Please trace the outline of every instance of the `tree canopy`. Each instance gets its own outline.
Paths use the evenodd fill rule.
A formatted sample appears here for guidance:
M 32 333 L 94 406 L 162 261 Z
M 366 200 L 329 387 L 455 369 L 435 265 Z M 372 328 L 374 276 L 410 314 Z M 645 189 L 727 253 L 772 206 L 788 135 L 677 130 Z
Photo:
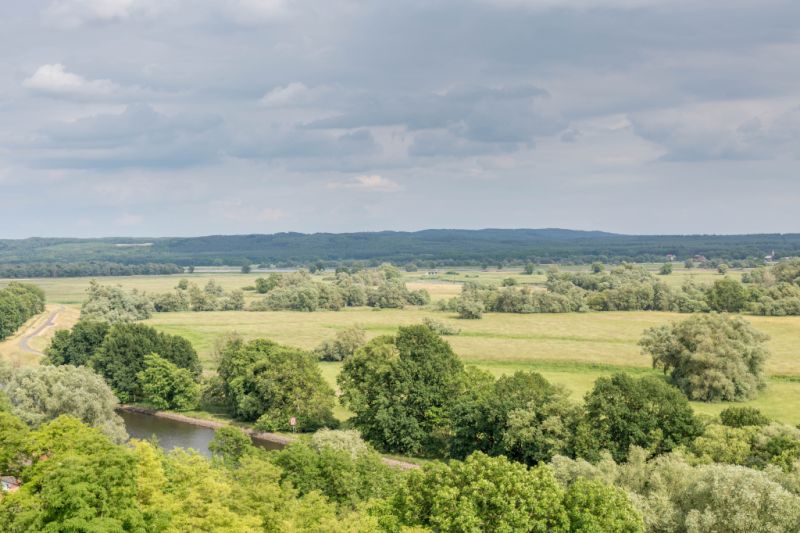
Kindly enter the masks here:
M 397 335 L 377 337 L 346 359 L 338 380 L 342 393 L 342 400 L 355 414 L 353 422 L 369 442 L 384 450 L 410 454 L 430 454 L 445 447 L 450 428 L 450 412 L 452 403 L 463 390 L 463 365 L 448 343 L 424 325 L 399 328 Z
M 256 422 L 257 427 L 271 431 L 291 431 L 290 418 L 295 417 L 297 422 L 296 430 L 305 431 L 337 424 L 332 414 L 335 399 L 334 392 L 325 381 L 312 354 L 296 348 L 286 347 L 265 339 L 258 339 L 248 342 L 232 338 L 222 349 L 218 372 L 223 384 L 223 392 L 226 404 L 231 414 L 240 419 Z
M 711 314 L 707 315 L 695 315 L 680 322 L 655 327 L 646 330 L 640 342 L 645 353 L 651 355 L 654 368 L 659 368 L 670 375 L 672 382 L 693 400 L 708 401 L 736 401 L 754 398 L 764 385 L 763 367 L 769 353 L 765 345 L 767 336 L 758 331 L 742 318 Z

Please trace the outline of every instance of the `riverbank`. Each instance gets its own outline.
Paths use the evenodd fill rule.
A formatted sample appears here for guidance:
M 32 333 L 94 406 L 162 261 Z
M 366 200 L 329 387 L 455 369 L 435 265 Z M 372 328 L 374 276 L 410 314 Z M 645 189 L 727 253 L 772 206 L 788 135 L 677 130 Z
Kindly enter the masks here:
M 136 405 L 119 405 L 116 410 L 124 412 L 150 416 L 155 418 L 215 430 L 231 425 L 229 422 L 197 418 L 170 411 L 161 411 Z M 269 432 L 262 432 L 246 427 L 239 427 L 255 441 L 269 444 L 275 447 L 283 447 L 298 440 L 298 438 Z M 383 456 L 383 462 L 390 466 L 406 470 L 419 468 L 419 464 Z

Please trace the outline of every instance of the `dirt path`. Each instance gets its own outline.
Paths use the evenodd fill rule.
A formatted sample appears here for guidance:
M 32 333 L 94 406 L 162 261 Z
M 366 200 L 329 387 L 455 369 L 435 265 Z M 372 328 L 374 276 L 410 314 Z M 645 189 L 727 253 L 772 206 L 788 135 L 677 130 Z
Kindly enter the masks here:
M 42 352 L 31 347 L 29 343 L 32 339 L 39 336 L 49 328 L 55 326 L 59 313 L 63 312 L 65 308 L 63 305 L 51 312 L 47 320 L 31 332 L 26 334 L 21 337 L 18 344 L 20 349 L 24 352 L 39 355 L 44 355 Z

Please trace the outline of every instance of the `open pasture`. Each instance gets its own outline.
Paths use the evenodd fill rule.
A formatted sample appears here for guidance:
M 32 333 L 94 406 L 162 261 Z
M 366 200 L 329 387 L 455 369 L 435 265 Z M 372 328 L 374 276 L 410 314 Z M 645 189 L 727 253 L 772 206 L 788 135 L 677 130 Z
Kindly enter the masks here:
M 216 366 L 213 354 L 216 341 L 229 333 L 236 333 L 246 338 L 266 337 L 282 343 L 312 349 L 342 329 L 357 324 L 364 328 L 370 337 L 393 333 L 398 326 L 420 323 L 425 316 L 456 326 L 462 332 L 446 338 L 465 362 L 499 375 L 521 370 L 534 370 L 570 390 L 576 399 L 589 390 L 596 378 L 618 371 L 652 373 L 649 358 L 641 354 L 637 342 L 646 328 L 687 317 L 676 313 L 646 312 L 604 312 L 528 315 L 487 313 L 482 320 L 459 320 L 451 313 L 410 307 L 402 310 L 347 309 L 337 312 L 322 311 L 311 313 L 288 311 L 264 312 L 193 312 L 156 314 L 147 322 L 162 331 L 184 336 L 194 344 L 207 371 L 212 373 Z M 753 325 L 770 336 L 769 345 L 772 355 L 766 365 L 770 380 L 767 390 L 753 404 L 774 418 L 800 424 L 800 317 L 766 317 L 746 316 Z M 212 278 L 228 291 L 250 285 L 263 273 L 242 274 L 213 272 L 170 276 L 144 276 L 97 278 L 100 282 L 148 292 L 164 292 L 172 289 L 182 276 L 202 286 Z M 425 288 L 435 300 L 457 296 L 463 281 L 471 279 L 499 283 L 511 274 L 522 282 L 538 278 L 507 270 L 486 272 L 461 268 L 456 275 L 437 274 L 438 280 L 428 276 L 426 271 L 404 274 L 410 289 Z M 90 278 L 32 279 L 45 290 L 50 304 L 66 304 L 67 312 L 57 327 L 69 327 L 77 318 L 77 306 L 83 299 Z M 672 275 L 661 278 L 671 283 L 692 277 L 704 282 L 722 278 L 716 272 L 684 269 L 681 265 Z M 340 366 L 334 363 L 322 363 L 323 373 L 333 385 Z M 699 412 L 713 414 L 724 408 L 726 404 L 695 404 Z M 13 343 L 5 343 L 0 351 L 7 361 L 12 353 L 21 361 Z M 37 357 L 27 353 L 22 362 L 33 362 Z M 45 340 L 39 339 L 30 342 L 41 349 Z M 316 277 L 321 280 L 332 275 L 327 272 Z M 259 297 L 248 291 L 248 301 Z

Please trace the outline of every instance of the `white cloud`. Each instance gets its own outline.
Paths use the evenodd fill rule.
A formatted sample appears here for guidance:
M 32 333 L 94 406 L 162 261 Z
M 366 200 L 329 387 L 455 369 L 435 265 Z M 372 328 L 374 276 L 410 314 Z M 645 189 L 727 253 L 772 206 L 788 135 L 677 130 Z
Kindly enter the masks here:
M 23 82 L 23 86 L 34 91 L 56 95 L 87 97 L 107 96 L 117 91 L 120 87 L 108 79 L 89 80 L 77 74 L 67 71 L 63 64 L 57 63 L 55 64 L 46 64 L 39 67 L 34 74 Z
M 285 17 L 289 12 L 287 0 L 226 0 L 221 2 L 223 12 L 235 23 L 246 26 L 268 22 Z
M 344 181 L 335 181 L 327 183 L 327 187 L 333 189 L 349 189 L 378 192 L 393 192 L 401 190 L 401 186 L 396 182 L 378 175 L 363 175 Z

